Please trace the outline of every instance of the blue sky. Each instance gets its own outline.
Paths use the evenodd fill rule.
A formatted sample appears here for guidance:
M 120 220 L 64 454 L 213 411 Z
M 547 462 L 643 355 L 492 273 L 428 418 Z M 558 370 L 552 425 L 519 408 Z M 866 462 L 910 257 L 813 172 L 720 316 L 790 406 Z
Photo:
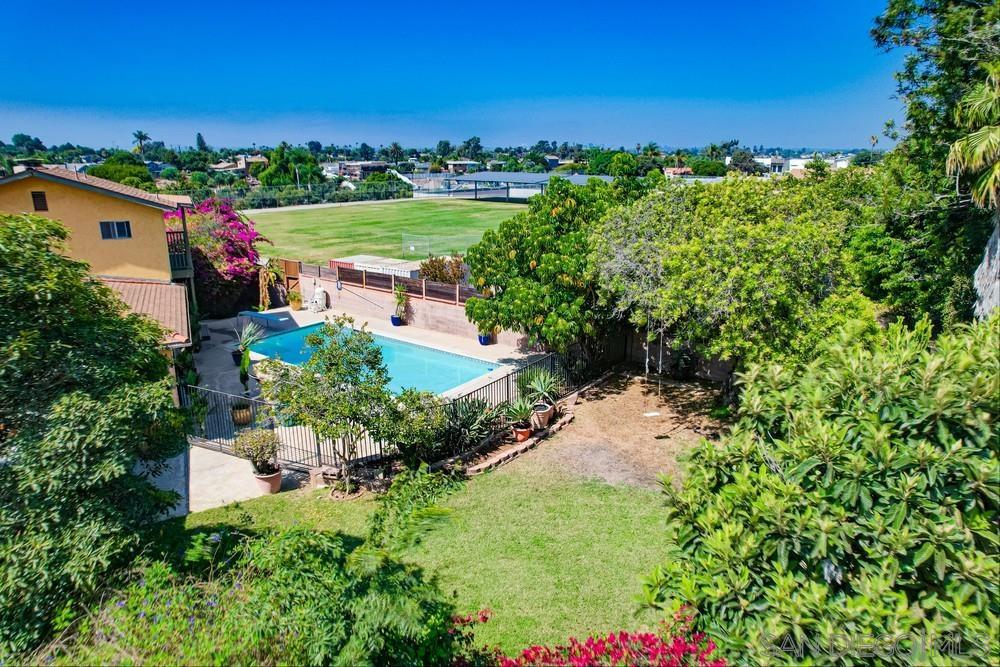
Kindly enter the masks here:
M 539 139 L 628 146 L 653 140 L 668 146 L 695 146 L 733 137 L 750 144 L 823 147 L 865 146 L 887 119 L 901 116 L 892 77 L 901 55 L 878 53 L 867 33 L 883 2 L 850 0 L 747 2 L 518 2 L 274 2 L 75 2 L 9 2 L 4 10 L 6 64 L 0 74 L 0 138 L 27 131 L 46 142 L 128 146 L 132 130 L 141 129 L 171 145 L 190 145 L 199 130 L 213 145 L 273 144 L 279 141 L 382 144 L 396 139 L 407 145 L 429 145 L 444 137 L 456 142 L 476 133 L 486 146 L 533 143 Z

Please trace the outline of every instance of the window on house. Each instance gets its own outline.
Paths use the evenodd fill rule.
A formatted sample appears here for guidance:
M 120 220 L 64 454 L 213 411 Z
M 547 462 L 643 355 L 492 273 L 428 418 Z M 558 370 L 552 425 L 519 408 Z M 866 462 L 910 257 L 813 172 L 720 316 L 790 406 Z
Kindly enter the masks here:
M 33 191 L 31 194 L 34 211 L 48 211 L 46 193 L 41 191 Z
M 101 237 L 106 240 L 113 239 L 127 239 L 132 237 L 131 227 L 129 221 L 100 221 Z

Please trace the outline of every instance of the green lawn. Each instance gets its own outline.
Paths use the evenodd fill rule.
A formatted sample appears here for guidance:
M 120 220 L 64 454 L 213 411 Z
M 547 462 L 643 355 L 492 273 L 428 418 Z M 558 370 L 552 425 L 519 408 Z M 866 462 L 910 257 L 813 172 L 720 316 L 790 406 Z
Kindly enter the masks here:
M 450 521 L 430 534 L 408 557 L 439 576 L 445 591 L 455 591 L 458 608 L 464 613 L 490 607 L 495 616 L 477 630 L 477 643 L 497 644 L 509 654 L 532 643 L 557 643 L 589 632 L 653 627 L 658 619 L 649 612 L 635 616 L 641 577 L 663 558 L 665 544 L 662 500 L 657 492 L 563 476 L 531 467 L 524 458 L 496 472 L 474 478 L 442 504 L 453 510 Z M 215 530 L 228 526 L 248 531 L 299 524 L 361 537 L 372 501 L 330 501 L 324 491 L 303 491 L 277 495 L 200 513 L 165 525 L 160 544 L 178 550 L 186 530 Z
M 525 208 L 521 204 L 459 200 L 402 200 L 386 203 L 350 205 L 252 214 L 258 229 L 274 243 L 273 247 L 264 246 L 263 251 L 265 255 L 325 264 L 328 259 L 356 254 L 371 254 L 392 257 L 421 258 L 427 255 L 426 247 L 418 244 L 414 252 L 402 252 L 402 234 L 424 237 L 430 241 L 430 250 L 436 254 L 462 252 L 481 238 L 483 232 Z

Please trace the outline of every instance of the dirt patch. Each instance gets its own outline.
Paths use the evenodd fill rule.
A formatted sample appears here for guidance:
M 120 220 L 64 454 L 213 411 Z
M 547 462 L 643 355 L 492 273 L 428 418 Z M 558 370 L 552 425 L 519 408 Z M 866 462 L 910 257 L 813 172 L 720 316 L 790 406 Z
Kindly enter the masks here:
M 715 403 L 718 393 L 712 385 L 698 383 L 651 380 L 647 382 L 640 376 L 617 376 L 582 396 L 575 406 L 575 420 L 563 431 L 524 457 L 522 465 L 539 466 L 581 477 L 598 478 L 613 484 L 625 484 L 654 488 L 658 487 L 658 474 L 664 473 L 675 480 L 682 470 L 676 459 L 704 437 L 716 438 L 725 425 L 709 416 L 709 411 Z

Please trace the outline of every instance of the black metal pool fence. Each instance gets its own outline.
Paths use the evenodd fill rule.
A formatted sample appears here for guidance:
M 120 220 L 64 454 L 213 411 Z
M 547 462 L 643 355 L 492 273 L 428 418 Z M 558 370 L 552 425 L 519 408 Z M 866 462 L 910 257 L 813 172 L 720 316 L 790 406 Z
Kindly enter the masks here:
M 342 458 L 348 458 L 345 441 L 320 437 L 310 426 L 281 421 L 263 398 L 235 395 L 196 385 L 181 385 L 179 389 L 180 401 L 191 417 L 192 431 L 189 439 L 192 444 L 233 455 L 233 444 L 240 431 L 256 428 L 274 429 L 281 441 L 277 460 L 286 468 L 304 470 L 324 466 L 339 466 Z M 558 354 L 551 353 L 514 369 L 508 373 L 460 396 L 451 399 L 448 403 L 482 401 L 484 407 L 497 408 L 518 399 L 530 375 L 544 369 L 553 373 L 560 382 L 563 397 L 580 385 L 580 363 Z M 376 462 L 395 454 L 395 447 L 364 434 L 350 459 L 352 463 Z M 493 425 L 492 436 L 509 427 L 506 418 L 502 416 Z M 479 443 L 471 443 L 467 449 L 448 453 L 452 455 L 462 454 Z

